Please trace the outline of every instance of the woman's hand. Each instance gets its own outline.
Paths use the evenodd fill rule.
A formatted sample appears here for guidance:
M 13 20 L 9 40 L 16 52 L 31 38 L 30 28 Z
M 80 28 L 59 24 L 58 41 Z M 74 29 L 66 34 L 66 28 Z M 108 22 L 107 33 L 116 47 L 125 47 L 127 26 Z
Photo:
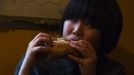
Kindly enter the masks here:
M 82 40 L 78 41 L 71 41 L 70 46 L 74 48 L 80 55 L 81 56 L 68 55 L 70 59 L 79 64 L 79 65 L 81 71 L 81 75 L 95 75 L 96 73 L 96 64 L 97 58 L 96 53 L 94 49 L 90 43 L 86 41 Z
M 27 50 L 26 55 L 29 55 L 34 58 L 34 61 L 37 61 L 41 55 L 44 55 L 49 53 L 50 52 L 49 47 L 49 46 L 53 46 L 53 42 L 50 35 L 46 33 L 39 33 L 29 44 Z
M 53 44 L 52 40 L 50 35 L 46 33 L 39 33 L 29 44 L 24 58 L 21 68 L 19 72 L 19 75 L 29 75 L 30 73 L 31 67 L 32 69 L 35 65 L 35 64 L 39 63 L 41 57 L 42 59 L 42 56 L 46 56 L 45 55 L 50 53 L 50 51 L 48 47 L 48 46 L 52 46 Z

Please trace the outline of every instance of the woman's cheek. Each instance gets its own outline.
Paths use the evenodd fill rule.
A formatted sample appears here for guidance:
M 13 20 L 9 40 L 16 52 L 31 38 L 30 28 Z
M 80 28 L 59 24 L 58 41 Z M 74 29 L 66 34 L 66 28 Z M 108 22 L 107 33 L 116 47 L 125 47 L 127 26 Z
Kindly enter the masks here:
M 65 36 L 71 34 L 73 30 L 73 27 L 69 26 L 65 26 L 63 32 L 64 37 Z
M 84 32 L 84 39 L 90 42 L 95 41 L 97 41 L 100 37 L 100 35 L 98 31 L 96 30 L 88 30 Z

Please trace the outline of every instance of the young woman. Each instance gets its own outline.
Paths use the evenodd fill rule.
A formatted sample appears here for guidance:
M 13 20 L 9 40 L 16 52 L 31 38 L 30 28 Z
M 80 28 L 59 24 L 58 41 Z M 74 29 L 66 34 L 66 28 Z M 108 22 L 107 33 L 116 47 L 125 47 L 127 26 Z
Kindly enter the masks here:
M 66 58 L 55 60 L 53 61 L 43 62 L 41 58 L 46 59 L 44 55 L 48 55 L 51 54 L 48 48 L 42 45 L 45 41 L 49 46 L 53 46 L 53 40 L 52 40 L 50 35 L 46 33 L 39 33 L 29 44 L 26 53 L 23 57 L 18 65 L 16 70 L 15 75 L 125 75 L 125 73 L 124 69 L 121 65 L 114 61 L 107 58 L 106 56 L 110 51 L 114 49 L 117 44 L 121 32 L 122 26 L 122 18 L 120 10 L 118 5 L 116 1 L 114 0 L 70 0 L 70 1 L 66 7 L 61 21 L 60 31 L 62 36 L 63 37 L 69 41 L 69 45 L 80 54 L 77 56 L 72 54 L 68 54 Z

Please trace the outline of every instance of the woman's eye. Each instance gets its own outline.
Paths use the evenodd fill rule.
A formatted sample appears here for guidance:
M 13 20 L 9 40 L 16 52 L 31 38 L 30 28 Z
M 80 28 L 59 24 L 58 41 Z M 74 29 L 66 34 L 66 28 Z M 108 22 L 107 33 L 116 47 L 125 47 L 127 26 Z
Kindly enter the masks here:
M 88 28 L 93 28 L 93 25 L 89 23 L 85 23 L 85 26 Z
M 71 19 L 72 24 L 73 23 L 76 23 L 80 20 L 76 19 Z
M 92 28 L 92 26 L 90 25 L 86 25 L 86 28 Z
M 93 28 L 94 27 L 90 22 L 86 21 L 84 23 L 87 28 Z
M 90 23 L 88 21 L 84 21 L 84 23 L 86 26 L 90 26 Z

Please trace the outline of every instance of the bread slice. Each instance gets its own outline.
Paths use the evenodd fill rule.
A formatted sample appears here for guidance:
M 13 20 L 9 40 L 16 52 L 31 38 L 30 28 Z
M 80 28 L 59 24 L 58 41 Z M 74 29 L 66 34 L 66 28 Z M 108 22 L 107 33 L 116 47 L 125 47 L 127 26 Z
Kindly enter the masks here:
M 53 44 L 54 42 L 53 47 L 52 46 L 50 50 L 51 50 L 50 56 L 49 54 L 50 59 L 64 58 L 65 57 L 69 54 L 73 53 L 73 48 L 69 45 L 69 41 L 63 38 L 57 38 L 57 40 L 55 40 L 54 39 Z

